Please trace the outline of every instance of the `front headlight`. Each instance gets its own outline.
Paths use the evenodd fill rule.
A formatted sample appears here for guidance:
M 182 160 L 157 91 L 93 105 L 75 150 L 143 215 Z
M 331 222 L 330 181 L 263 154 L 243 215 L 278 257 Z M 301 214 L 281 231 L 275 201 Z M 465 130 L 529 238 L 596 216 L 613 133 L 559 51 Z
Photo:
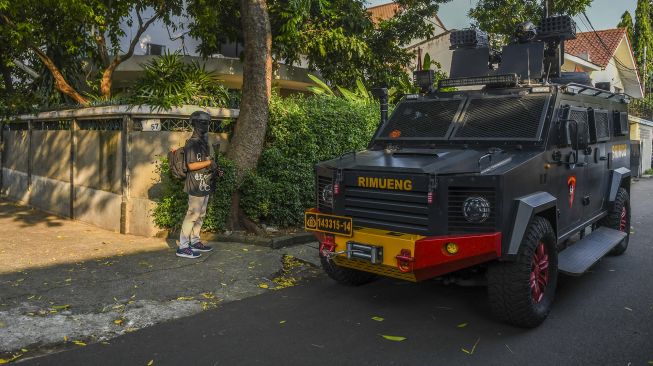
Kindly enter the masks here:
M 320 194 L 322 201 L 331 206 L 333 206 L 333 196 L 334 198 L 333 184 L 327 184 L 323 186 L 321 191 Z
M 471 196 L 466 199 L 463 203 L 463 213 L 466 220 L 472 223 L 481 223 L 487 220 L 490 216 L 490 212 L 491 206 L 489 201 L 485 198 L 481 196 Z

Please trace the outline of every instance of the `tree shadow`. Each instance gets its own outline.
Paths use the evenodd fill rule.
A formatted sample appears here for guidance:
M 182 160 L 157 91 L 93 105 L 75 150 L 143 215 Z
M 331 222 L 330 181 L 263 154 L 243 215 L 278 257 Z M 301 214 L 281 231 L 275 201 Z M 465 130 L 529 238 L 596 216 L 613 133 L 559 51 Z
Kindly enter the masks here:
M 17 203 L 9 200 L 3 197 L 4 198 L 0 198 L 0 222 L 6 222 L 9 220 L 22 227 L 27 227 L 34 226 L 38 224 L 44 224 L 50 227 L 62 227 L 64 219 L 55 215 L 46 213 L 35 208 Z

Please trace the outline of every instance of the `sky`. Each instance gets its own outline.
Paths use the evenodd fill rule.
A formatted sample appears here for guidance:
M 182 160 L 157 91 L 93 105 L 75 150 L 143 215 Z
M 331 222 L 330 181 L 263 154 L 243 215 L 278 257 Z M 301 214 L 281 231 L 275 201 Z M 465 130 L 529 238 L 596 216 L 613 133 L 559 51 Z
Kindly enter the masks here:
M 626 10 L 630 11 L 633 17 L 636 7 L 636 0 L 594 0 L 591 6 L 586 12 L 596 30 L 615 28 L 619 22 L 621 16 Z M 448 29 L 459 29 L 469 27 L 471 21 L 467 16 L 467 11 L 478 1 L 474 0 L 454 0 L 449 3 L 441 5 L 438 15 Z M 390 0 L 369 0 L 370 6 L 390 2 Z M 585 27 L 578 20 L 579 26 L 579 31 L 586 31 Z

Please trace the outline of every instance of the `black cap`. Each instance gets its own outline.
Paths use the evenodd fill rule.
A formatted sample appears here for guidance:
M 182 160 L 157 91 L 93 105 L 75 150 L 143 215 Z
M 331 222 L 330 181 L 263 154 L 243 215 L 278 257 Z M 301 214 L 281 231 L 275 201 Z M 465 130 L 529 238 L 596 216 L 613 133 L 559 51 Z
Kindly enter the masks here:
M 193 122 L 197 121 L 200 122 L 200 121 L 205 122 L 209 122 L 211 121 L 211 117 L 209 113 L 204 111 L 194 111 L 190 116 L 190 121 Z

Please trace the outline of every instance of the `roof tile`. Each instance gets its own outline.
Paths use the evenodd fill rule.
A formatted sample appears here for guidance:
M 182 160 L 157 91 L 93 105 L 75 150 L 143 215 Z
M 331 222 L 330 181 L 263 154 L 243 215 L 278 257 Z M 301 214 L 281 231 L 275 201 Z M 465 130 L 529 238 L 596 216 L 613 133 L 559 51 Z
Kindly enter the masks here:
M 601 30 L 594 32 L 584 32 L 578 33 L 576 39 L 565 42 L 565 52 L 584 59 L 604 68 L 608 65 L 611 59 L 614 55 L 622 41 L 626 35 L 626 30 L 621 28 L 615 29 Z

